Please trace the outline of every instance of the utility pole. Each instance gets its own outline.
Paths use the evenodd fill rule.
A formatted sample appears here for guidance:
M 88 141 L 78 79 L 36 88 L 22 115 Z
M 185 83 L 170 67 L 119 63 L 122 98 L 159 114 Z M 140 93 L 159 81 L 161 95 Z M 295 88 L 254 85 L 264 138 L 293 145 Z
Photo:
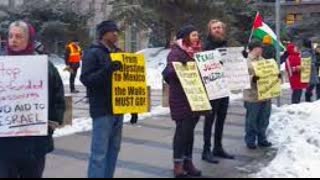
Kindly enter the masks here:
M 279 69 L 281 65 L 280 62 L 280 36 L 281 20 L 281 16 L 280 12 L 281 8 L 280 0 L 276 0 L 275 4 L 276 8 L 275 7 L 276 11 L 276 27 L 277 41 L 278 43 L 276 45 L 276 56 L 279 67 Z M 282 106 L 281 105 L 281 97 L 278 97 L 277 102 L 278 107 Z

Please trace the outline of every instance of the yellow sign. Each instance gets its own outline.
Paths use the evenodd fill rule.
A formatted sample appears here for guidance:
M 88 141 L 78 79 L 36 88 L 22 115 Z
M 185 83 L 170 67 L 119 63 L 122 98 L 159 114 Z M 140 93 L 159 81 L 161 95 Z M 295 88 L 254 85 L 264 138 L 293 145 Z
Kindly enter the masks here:
M 259 60 L 261 61 L 253 62 L 253 64 L 255 75 L 260 78 L 259 79 L 257 83 L 258 91 L 258 100 L 264 100 L 271 99 L 275 97 L 279 97 L 281 94 L 281 81 L 279 77 L 280 72 L 277 64 L 275 60 Z
M 147 85 L 146 80 L 146 76 L 145 59 L 143 55 L 140 55 L 128 53 L 115 53 L 111 55 L 112 61 L 117 61 L 121 62 L 123 66 L 121 70 L 113 73 L 112 82 L 112 93 L 113 113 L 116 114 L 139 113 L 143 113 L 148 112 L 148 105 L 149 105 Z
M 312 59 L 310 58 L 303 58 L 301 64 L 301 82 L 304 83 L 310 83 L 311 75 L 312 63 Z
M 210 103 L 205 89 L 201 80 L 200 75 L 195 62 L 190 62 L 186 65 L 182 65 L 181 63 L 175 62 L 174 61 L 173 65 L 181 83 L 188 100 L 191 108 L 193 112 L 204 111 L 208 111 L 212 110 L 211 104 Z

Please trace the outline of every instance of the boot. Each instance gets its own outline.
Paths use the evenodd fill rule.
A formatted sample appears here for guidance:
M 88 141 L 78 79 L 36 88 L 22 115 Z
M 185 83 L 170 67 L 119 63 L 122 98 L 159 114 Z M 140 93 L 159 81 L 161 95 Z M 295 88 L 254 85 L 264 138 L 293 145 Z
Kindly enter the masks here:
M 202 156 L 202 160 L 212 164 L 218 164 L 219 162 L 219 161 L 215 159 L 211 151 L 209 150 L 204 150 Z
M 259 147 L 264 148 L 268 148 L 272 147 L 273 144 L 271 142 L 267 141 L 262 141 L 264 142 L 258 143 Z
M 185 160 L 184 163 L 184 169 L 188 174 L 189 176 L 196 177 L 201 177 L 202 173 L 201 171 L 196 168 L 191 160 Z
M 175 178 L 186 178 L 188 175 L 188 173 L 184 170 L 183 165 L 184 164 L 180 162 L 176 162 L 175 164 L 174 162 L 174 174 Z
M 232 160 L 236 158 L 234 156 L 229 154 L 225 152 L 223 148 L 219 147 L 221 148 L 215 148 L 213 152 L 213 155 L 217 157 L 223 158 L 224 159 L 228 159 Z

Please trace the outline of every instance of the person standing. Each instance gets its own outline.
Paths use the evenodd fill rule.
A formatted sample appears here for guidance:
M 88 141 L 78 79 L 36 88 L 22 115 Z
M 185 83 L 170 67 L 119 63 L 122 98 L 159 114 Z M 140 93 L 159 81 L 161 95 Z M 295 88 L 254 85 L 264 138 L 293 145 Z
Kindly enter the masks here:
M 301 56 L 298 50 L 298 47 L 297 47 L 292 43 L 287 46 L 288 57 L 285 63 L 286 63 L 286 69 L 288 73 L 291 87 L 292 91 L 293 91 L 292 96 L 292 104 L 298 104 L 301 102 L 301 98 L 304 88 L 305 90 L 308 86 L 308 84 L 306 83 L 302 83 L 301 80 L 301 69 L 302 61 Z
M 228 159 L 234 159 L 234 156 L 227 153 L 223 148 L 222 140 L 223 136 L 224 127 L 229 105 L 229 97 L 225 97 L 227 98 L 223 98 L 211 101 L 211 103 L 213 110 L 211 114 L 206 116 L 204 128 L 204 148 L 202 156 L 202 159 L 207 162 L 216 164 L 218 161 L 214 159 L 214 156 L 223 158 Z M 214 50 L 218 48 L 222 48 L 227 47 L 226 32 L 226 25 L 222 22 L 218 20 L 211 20 L 208 25 L 208 36 L 205 45 L 205 50 Z M 216 120 L 215 128 L 214 141 L 214 148 L 212 153 L 211 149 L 211 145 L 212 131 L 213 125 Z
M 67 44 L 65 52 L 65 61 L 67 68 L 66 68 L 70 73 L 70 77 L 69 81 L 70 85 L 70 92 L 75 94 L 80 92 L 75 88 L 75 81 L 78 71 L 79 67 L 80 69 L 80 64 L 82 57 L 82 50 L 77 39 L 74 39 L 73 41 L 68 44 Z
M 172 62 L 179 62 L 185 65 L 189 62 L 194 62 L 195 60 L 193 58 L 195 53 L 202 51 L 201 43 L 197 29 L 191 25 L 186 26 L 182 27 L 177 35 L 177 41 L 173 46 L 168 56 L 167 61 L 167 66 L 163 73 L 164 78 L 169 85 L 169 100 L 171 115 L 176 124 L 176 128 L 175 135 L 173 140 L 173 144 L 174 170 L 174 176 L 178 178 L 190 176 L 198 177 L 202 175 L 201 171 L 196 168 L 193 163 L 193 156 L 194 134 L 195 128 L 199 120 L 199 115 L 192 111 L 188 101 L 185 93 L 174 68 Z
M 48 116 L 49 120 L 48 135 L 40 137 L 20 137 L 0 138 L 0 178 L 42 178 L 44 169 L 45 167 L 46 155 L 54 150 L 54 147 L 52 135 L 57 126 L 62 124 L 65 110 L 64 89 L 61 78 L 57 70 L 49 60 L 48 69 L 48 86 L 49 112 Z M 15 21 L 9 27 L 8 44 L 6 48 L 6 56 L 26 56 L 35 55 L 35 46 L 34 42 L 35 34 L 34 30 L 32 26 L 22 21 Z
M 122 137 L 123 119 L 123 115 L 119 115 L 113 114 L 112 101 L 112 81 L 112 76 L 113 72 L 121 70 L 122 66 L 122 63 L 118 61 L 112 62 L 110 54 L 122 51 L 116 46 L 119 38 L 119 29 L 117 25 L 114 21 L 102 21 L 97 27 L 97 32 L 98 38 L 96 43 L 95 43 L 84 53 L 82 73 L 80 78 L 82 83 L 86 86 L 89 100 L 90 110 L 90 114 L 93 120 L 92 142 L 91 147 L 91 152 L 88 173 L 88 178 L 113 178 L 121 145 Z
M 258 100 L 258 95 L 257 82 L 260 78 L 255 73 L 252 63 L 264 58 L 262 58 L 263 50 L 263 46 L 261 42 L 257 41 L 254 41 L 249 44 L 248 66 L 249 70 L 249 74 L 251 78 L 251 89 L 244 90 L 244 95 L 245 107 L 247 111 L 246 115 L 245 140 L 247 147 L 253 150 L 258 148 L 256 142 L 258 139 L 258 145 L 263 148 L 271 147 L 273 145 L 267 139 L 266 132 L 269 125 L 269 121 L 271 114 L 272 103 L 271 99 L 264 100 L 262 101 Z M 279 73 L 279 79 L 281 76 Z

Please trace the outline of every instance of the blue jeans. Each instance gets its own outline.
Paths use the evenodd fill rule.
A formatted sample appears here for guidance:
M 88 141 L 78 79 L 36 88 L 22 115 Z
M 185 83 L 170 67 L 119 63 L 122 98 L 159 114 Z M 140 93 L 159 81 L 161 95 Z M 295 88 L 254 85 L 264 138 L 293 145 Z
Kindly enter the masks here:
M 245 102 L 245 108 L 247 109 L 246 120 L 246 131 L 245 142 L 249 145 L 254 145 L 256 144 L 256 140 L 258 139 L 258 143 L 263 143 L 267 141 L 266 132 L 269 125 L 269 120 L 271 115 L 271 111 L 272 105 L 271 100 L 269 101 L 253 103 L 249 102 Z
M 106 116 L 102 117 L 93 119 L 93 129 L 91 150 L 91 154 L 88 172 L 88 178 L 113 178 L 120 149 L 122 137 L 123 116 Z

